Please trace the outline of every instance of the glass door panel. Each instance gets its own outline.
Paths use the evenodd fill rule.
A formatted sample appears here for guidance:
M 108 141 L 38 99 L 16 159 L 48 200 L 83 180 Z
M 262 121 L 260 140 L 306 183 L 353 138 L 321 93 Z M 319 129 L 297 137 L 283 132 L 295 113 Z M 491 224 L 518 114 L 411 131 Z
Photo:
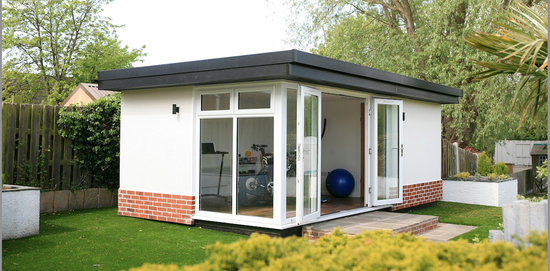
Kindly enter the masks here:
M 374 108 L 375 114 L 375 134 L 374 136 L 376 144 L 376 165 L 375 170 L 376 174 L 374 187 L 375 205 L 390 204 L 402 202 L 402 187 L 401 158 L 403 154 L 402 135 L 402 124 L 401 120 L 402 112 L 402 101 L 392 100 L 375 100 L 375 104 Z
M 300 178 L 297 183 L 297 223 L 300 224 L 317 218 L 320 214 L 320 124 L 321 93 L 317 90 L 301 86 L 300 101 L 301 99 L 300 114 L 299 130 L 298 140 L 301 146 L 298 150 L 299 153 L 298 158 L 299 163 L 298 170 Z
M 297 168 L 297 164 L 296 160 L 297 156 L 297 118 L 298 94 L 296 89 L 287 89 L 287 119 L 286 158 L 286 218 L 296 217 L 296 190 Z

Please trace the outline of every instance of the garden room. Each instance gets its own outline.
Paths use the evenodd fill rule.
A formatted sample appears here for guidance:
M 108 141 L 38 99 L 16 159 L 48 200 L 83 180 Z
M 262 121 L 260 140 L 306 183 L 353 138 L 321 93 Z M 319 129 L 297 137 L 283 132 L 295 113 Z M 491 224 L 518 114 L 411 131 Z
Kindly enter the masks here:
M 283 231 L 311 223 L 382 209 L 396 210 L 436 201 L 440 192 L 440 126 L 441 104 L 456 103 L 462 94 L 460 90 L 299 51 L 293 50 L 271 53 L 99 72 L 99 88 L 121 91 L 121 154 L 119 204 L 120 215 L 207 227 L 215 224 L 228 228 L 239 226 Z

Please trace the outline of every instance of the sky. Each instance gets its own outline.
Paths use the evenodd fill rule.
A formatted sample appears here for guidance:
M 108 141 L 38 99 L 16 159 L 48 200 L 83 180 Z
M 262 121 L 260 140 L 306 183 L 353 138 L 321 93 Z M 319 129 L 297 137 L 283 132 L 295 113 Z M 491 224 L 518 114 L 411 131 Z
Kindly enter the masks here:
M 104 6 L 103 15 L 111 18 L 114 24 L 126 26 L 117 30 L 120 41 L 131 48 L 139 48 L 144 44 L 147 55 L 142 62 L 133 63 L 135 67 L 235 56 L 292 49 L 285 41 L 286 37 L 286 26 L 285 19 L 288 15 L 287 9 L 283 4 L 284 0 L 178 0 L 116 0 Z

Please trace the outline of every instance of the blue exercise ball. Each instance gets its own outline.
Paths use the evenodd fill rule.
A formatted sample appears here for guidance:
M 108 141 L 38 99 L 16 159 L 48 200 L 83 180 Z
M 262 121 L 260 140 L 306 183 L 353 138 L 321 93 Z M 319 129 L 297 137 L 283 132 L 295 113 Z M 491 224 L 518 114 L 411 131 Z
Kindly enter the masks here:
M 326 187 L 329 193 L 335 197 L 341 198 L 349 196 L 353 190 L 355 185 L 355 181 L 353 175 L 348 171 L 344 169 L 337 169 L 330 172 L 327 177 L 326 182 Z

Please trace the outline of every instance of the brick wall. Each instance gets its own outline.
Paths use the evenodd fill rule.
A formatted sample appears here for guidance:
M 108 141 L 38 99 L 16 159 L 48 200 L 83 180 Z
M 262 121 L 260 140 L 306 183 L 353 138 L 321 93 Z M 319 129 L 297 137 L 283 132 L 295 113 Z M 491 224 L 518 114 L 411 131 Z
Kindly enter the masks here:
M 402 209 L 425 204 L 434 202 L 442 200 L 442 180 L 436 181 L 403 186 L 403 203 L 399 204 L 395 204 L 391 207 L 391 211 Z
M 189 225 L 193 225 L 194 222 L 191 218 L 195 211 L 195 196 L 188 196 L 171 194 L 144 192 L 119 189 L 118 198 L 118 215 L 170 222 Z

